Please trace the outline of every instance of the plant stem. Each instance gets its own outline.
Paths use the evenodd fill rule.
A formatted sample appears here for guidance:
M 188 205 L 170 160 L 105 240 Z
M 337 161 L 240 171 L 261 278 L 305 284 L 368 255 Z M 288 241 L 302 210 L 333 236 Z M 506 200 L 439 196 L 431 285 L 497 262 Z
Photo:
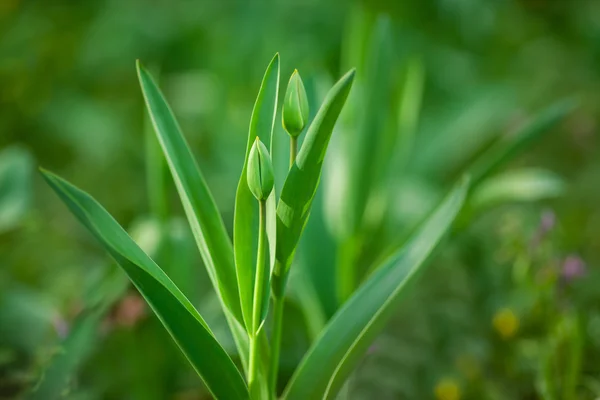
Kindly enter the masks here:
M 250 336 L 250 348 L 248 381 L 250 392 L 253 398 L 259 398 L 260 390 L 260 386 L 258 383 L 259 345 L 259 331 L 263 306 L 262 304 L 264 287 L 264 278 L 266 255 L 266 200 L 259 201 L 259 226 L 258 245 L 256 267 L 253 301 L 252 328 L 252 332 Z
M 296 160 L 298 142 L 298 138 L 296 137 L 291 137 L 290 135 L 290 170 L 294 164 Z

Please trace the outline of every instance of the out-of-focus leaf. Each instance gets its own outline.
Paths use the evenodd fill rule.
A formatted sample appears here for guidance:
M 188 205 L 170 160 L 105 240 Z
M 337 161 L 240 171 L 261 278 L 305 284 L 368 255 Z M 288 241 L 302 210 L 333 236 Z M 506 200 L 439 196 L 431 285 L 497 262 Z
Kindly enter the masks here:
M 299 287 L 297 292 L 303 313 L 312 320 L 306 324 L 315 328 L 319 326 L 323 327 L 326 321 L 335 313 L 337 306 L 335 275 L 335 252 L 330 250 L 335 248 L 337 244 L 325 225 L 325 203 L 323 199 L 325 195 L 325 190 L 318 190 L 315 196 L 311 210 L 311 216 L 307 222 L 304 232 L 300 241 L 297 259 L 298 272 L 303 275 L 303 279 L 308 281 L 305 288 Z M 294 279 L 290 277 L 290 291 L 294 291 L 296 287 Z M 332 155 L 329 151 L 325 164 Z M 334 151 L 334 147 L 330 146 L 329 150 Z M 298 286 L 303 286 L 301 280 Z M 292 269 L 291 275 L 295 274 Z
M 381 176 L 381 170 L 388 160 L 384 160 L 382 152 L 385 148 L 386 126 L 388 115 L 386 111 L 389 107 L 392 91 L 391 86 L 393 62 L 391 23 L 388 18 L 380 17 L 377 22 L 371 38 L 365 69 L 365 79 L 361 94 L 362 99 L 358 100 L 356 112 L 359 116 L 357 132 L 351 141 L 350 154 L 352 161 L 351 167 L 350 196 L 343 202 L 349 204 L 350 212 L 346 216 L 350 221 L 351 228 L 353 232 L 357 230 L 362 222 L 372 188 L 377 185 L 377 178 Z
M 295 299 L 303 315 L 309 339 L 312 341 L 316 339 L 324 327 L 327 319 L 317 292 L 307 273 L 305 264 L 300 268 L 292 270 L 288 291 L 291 297 Z
M 169 106 L 150 75 L 138 61 L 137 66 L 139 80 L 154 128 L 170 169 L 190 225 L 213 285 L 222 302 L 236 341 L 239 345 L 243 339 L 236 334 L 238 330 L 234 327 L 229 312 L 238 322 L 244 324 L 241 309 L 235 269 L 232 245 L 216 205 L 192 154 Z M 242 353 L 240 348 L 240 357 L 245 358 Z
M 249 153 L 256 137 L 269 146 L 272 155 L 272 136 L 276 113 L 279 85 L 280 68 L 279 54 L 276 54 L 266 69 L 252 113 L 244 162 L 236 193 L 234 219 L 234 249 L 236 270 L 243 316 L 248 332 L 252 326 L 252 310 L 256 261 L 256 253 L 258 246 L 258 224 L 259 214 L 257 201 L 249 189 L 247 179 L 247 165 Z M 267 235 L 269 254 L 269 268 L 265 270 L 265 296 L 263 300 L 264 308 L 263 316 L 266 316 L 266 310 L 268 305 L 269 283 L 270 273 L 274 263 L 275 245 L 276 236 L 275 211 L 276 193 L 274 189 L 267 201 Z
M 36 353 L 37 348 L 51 330 L 53 317 L 58 311 L 48 302 L 46 297 L 39 293 L 18 285 L 13 281 L 10 287 L 0 289 L 0 336 L 2 344 L 8 344 L 11 348 L 32 356 Z
M 570 98 L 556 103 L 543 110 L 528 123 L 514 134 L 505 137 L 501 139 L 478 157 L 469 170 L 473 180 L 473 185 L 477 184 L 484 178 L 494 171 L 498 166 L 514 157 L 560 121 L 575 108 L 576 102 Z
M 79 315 L 74 322 L 67 337 L 60 346 L 58 354 L 53 357 L 43 374 L 40 381 L 27 397 L 30 400 L 54 400 L 67 398 L 70 384 L 80 366 L 93 350 L 95 342 L 99 332 L 100 323 L 105 311 L 105 307 L 98 306 Z
M 536 201 L 544 199 L 556 197 L 562 194 L 565 188 L 565 183 L 560 177 L 548 170 L 534 169 L 522 169 L 520 170 L 510 171 L 499 175 L 488 178 L 475 188 L 469 199 L 470 206 L 474 208 L 479 209 L 495 205 L 499 203 L 527 201 Z
M 32 157 L 28 151 L 23 148 L 16 146 L 12 146 L 0 152 L 0 234 L 14 228 L 18 225 L 28 208 L 31 201 L 33 161 Z
M 420 150 L 412 153 L 409 162 L 410 171 L 422 176 L 433 177 L 445 177 L 452 176 L 461 170 L 463 166 L 475 157 L 477 153 L 495 139 L 515 110 L 517 100 L 510 86 L 484 86 L 456 100 L 442 110 L 438 110 L 424 115 L 419 126 L 418 135 L 415 139 L 415 147 Z
M 284 398 L 288 400 L 303 399 L 333 399 L 368 347 L 382 329 L 394 310 L 396 304 L 407 294 L 409 289 L 424 270 L 425 263 L 451 225 L 462 206 L 467 191 L 468 183 L 466 178 L 453 190 L 404 247 L 399 250 L 355 293 L 333 317 L 318 340 L 311 347 L 291 379 L 284 393 Z
M 403 84 L 401 90 L 401 96 L 398 113 L 398 135 L 397 142 L 393 148 L 398 150 L 392 156 L 392 161 L 390 171 L 393 177 L 397 177 L 404 169 L 412 151 L 414 139 L 420 113 L 425 82 L 425 76 L 423 64 L 419 59 L 413 59 L 407 65 Z
M 160 268 L 137 245 L 119 224 L 112 218 L 108 212 L 86 193 L 60 178 L 43 170 L 44 178 L 80 221 L 95 237 L 123 269 L 140 292 L 194 368 L 202 378 L 213 395 L 218 398 L 248 398 L 248 391 L 242 376 L 225 351 L 214 337 L 208 326 L 190 302 Z
M 276 295 L 281 295 L 284 284 L 284 279 L 290 266 L 301 235 L 309 215 L 311 206 L 320 178 L 323 162 L 329 141 L 335 124 L 352 86 L 355 71 L 351 70 L 347 73 L 332 87 L 309 128 L 301 148 L 294 164 L 291 168 L 286 179 L 277 208 L 277 239 L 276 258 L 274 272 L 274 288 Z

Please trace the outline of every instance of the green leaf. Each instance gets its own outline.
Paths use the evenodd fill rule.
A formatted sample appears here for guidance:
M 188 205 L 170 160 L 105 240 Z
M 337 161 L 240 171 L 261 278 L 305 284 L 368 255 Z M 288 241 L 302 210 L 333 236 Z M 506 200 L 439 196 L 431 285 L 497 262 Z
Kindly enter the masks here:
M 356 70 L 351 70 L 342 77 L 330 90 L 309 128 L 295 163 L 290 170 L 286 179 L 277 208 L 277 239 L 276 258 L 274 272 L 274 289 L 277 296 L 282 295 L 285 277 L 290 266 L 301 235 L 307 221 L 312 203 L 320 178 L 323 163 L 328 144 L 335 124 L 352 86 Z
M 236 398 L 245 399 L 249 397 L 245 382 L 234 364 L 215 338 L 205 322 L 190 302 L 160 268 L 140 248 L 119 224 L 91 196 L 60 178 L 46 171 L 42 171 L 44 177 L 73 213 L 96 238 L 124 270 L 197 372 L 201 376 L 208 388 L 215 397 L 225 399 Z
M 514 157 L 560 121 L 575 108 L 576 102 L 571 99 L 567 99 L 555 103 L 539 113 L 537 116 L 516 133 L 502 138 L 486 151 L 479 156 L 470 169 L 470 173 L 473 180 L 473 185 L 475 185 L 495 170 L 498 166 Z
M 245 158 L 236 194 L 234 217 L 234 239 L 235 261 L 243 317 L 248 331 L 252 328 L 252 308 L 256 262 L 256 253 L 258 245 L 258 225 L 259 213 L 258 204 L 248 186 L 247 177 L 247 166 L 249 154 L 256 137 L 266 144 L 272 153 L 272 137 L 275 120 L 279 86 L 279 54 L 276 54 L 267 67 L 253 110 L 250 123 Z M 267 236 L 269 244 L 269 268 L 266 272 L 265 279 L 269 279 L 270 271 L 274 263 L 275 245 L 275 191 L 273 191 L 267 201 Z M 266 308 L 268 300 L 262 302 L 265 306 L 263 314 L 266 315 Z M 265 286 L 265 296 L 268 296 L 268 282 Z
M 166 158 L 193 233 L 212 282 L 224 305 L 238 321 L 242 322 L 242 317 L 235 270 L 232 245 L 216 205 L 189 147 L 171 110 L 159 89 L 148 72 L 138 61 L 137 68 L 140 83 L 149 113 L 157 136 Z
M 344 202 L 350 206 L 350 211 L 346 217 L 350 220 L 351 230 L 355 233 L 360 228 L 370 196 L 384 165 L 389 161 L 389 157 L 385 157 L 381 152 L 387 150 L 384 144 L 386 136 L 385 132 L 388 118 L 387 111 L 392 100 L 392 73 L 395 63 L 392 42 L 392 29 L 390 20 L 386 17 L 379 17 L 372 33 L 365 68 L 365 76 L 358 108 L 355 112 L 359 115 L 358 128 L 351 140 L 350 153 L 352 162 L 351 167 L 350 192 L 351 196 Z
M 422 100 L 425 82 L 425 74 L 423 65 L 420 59 L 412 59 L 407 64 L 404 80 L 400 95 L 401 97 L 398 112 L 398 133 L 397 142 L 393 147 L 396 151 L 391 155 L 392 161 L 389 169 L 392 176 L 388 178 L 387 183 L 392 178 L 397 178 L 398 173 L 404 173 L 406 166 L 413 151 L 416 132 L 420 113 L 422 105 Z
M 550 171 L 539 169 L 523 169 L 519 170 L 511 171 L 499 175 L 487 178 L 473 190 L 469 197 L 469 203 L 471 207 L 478 209 L 489 207 L 500 203 L 524 201 L 536 201 L 559 196 L 564 192 L 565 186 L 565 182 L 555 174 Z
M 0 233 L 16 228 L 22 220 L 29 207 L 31 202 L 33 163 L 33 159 L 28 150 L 18 146 L 12 146 L 3 150 L 0 154 Z
M 424 270 L 425 263 L 451 225 L 463 205 L 468 184 L 465 178 L 450 194 L 419 229 L 406 245 L 389 258 L 379 270 L 367 281 L 354 294 L 334 316 L 318 339 L 311 347 L 291 379 L 284 393 L 284 400 L 333 399 L 368 347 L 384 327 L 399 301 L 403 299 Z

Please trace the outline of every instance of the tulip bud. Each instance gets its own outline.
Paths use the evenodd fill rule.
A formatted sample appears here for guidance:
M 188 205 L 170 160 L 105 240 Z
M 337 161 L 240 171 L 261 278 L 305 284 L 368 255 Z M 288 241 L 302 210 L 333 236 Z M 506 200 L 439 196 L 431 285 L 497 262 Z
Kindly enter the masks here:
M 291 76 L 289 81 L 284 100 L 282 121 L 284 129 L 293 137 L 297 137 L 303 130 L 309 118 L 309 107 L 306 92 L 301 77 L 296 69 Z
M 262 201 L 267 199 L 273 189 L 274 183 L 274 174 L 271 159 L 268 151 L 264 144 L 257 137 L 250 151 L 248 160 L 247 171 L 247 180 L 249 188 L 252 193 L 257 200 Z

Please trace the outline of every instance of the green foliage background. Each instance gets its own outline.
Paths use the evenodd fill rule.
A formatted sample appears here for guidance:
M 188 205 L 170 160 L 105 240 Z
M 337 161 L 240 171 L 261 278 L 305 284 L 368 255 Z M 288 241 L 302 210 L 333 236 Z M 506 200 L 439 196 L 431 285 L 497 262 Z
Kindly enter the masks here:
M 84 330 L 71 361 L 67 399 L 194 399 L 207 397 L 203 387 L 153 315 L 138 305 L 136 293 L 33 170 L 42 164 L 94 195 L 168 271 L 218 334 L 226 329 L 169 177 L 165 206 L 157 205 L 153 186 L 166 171 L 149 169 L 146 163 L 153 148 L 146 135 L 148 126 L 133 62 L 140 58 L 155 73 L 179 120 L 228 227 L 232 226 L 235 189 L 241 170 L 250 114 L 264 68 L 277 50 L 282 56 L 282 83 L 297 67 L 314 99 L 346 69 L 350 54 L 363 46 L 352 33 L 353 20 L 374 21 L 378 15 L 388 15 L 392 28 L 391 54 L 399 70 L 410 60 L 420 58 L 426 75 L 422 109 L 405 179 L 392 185 L 399 194 L 391 206 L 402 223 L 384 235 L 401 238 L 450 185 L 464 167 L 502 135 L 508 135 L 555 100 L 576 99 L 576 110 L 501 170 L 535 167 L 552 171 L 566 182 L 561 197 L 536 202 L 509 204 L 488 209 L 445 243 L 434 264 L 344 388 L 348 398 L 456 399 L 448 386 L 458 386 L 460 399 L 592 399 L 600 395 L 600 280 L 600 184 L 598 129 L 600 110 L 600 3 L 593 0 L 465 0 L 248 2 L 234 1 L 101 0 L 88 2 L 4 0 L 0 4 L 0 172 L 6 171 L 0 186 L 0 398 L 17 398 L 36 383 L 52 356 L 61 354 L 60 337 L 75 325 L 81 310 L 109 309 L 96 329 Z M 286 312 L 281 372 L 289 377 L 322 322 L 303 316 L 304 302 L 293 294 Z M 331 274 L 311 267 L 315 253 L 323 264 L 334 264 L 335 253 L 319 235 L 324 230 L 309 224 L 304 242 L 309 249 L 299 263 L 313 283 L 326 320 L 337 308 Z M 518 320 L 518 329 L 503 338 L 494 317 L 505 308 Z M 376 252 L 365 251 L 357 264 L 366 266 Z M 316 223 L 328 220 L 319 208 L 312 213 Z M 585 274 L 568 274 L 575 262 Z M 274 156 L 276 164 L 287 165 L 287 156 Z M 285 137 L 278 117 L 275 136 Z M 359 75 L 367 61 L 363 55 L 357 66 Z M 352 125 L 352 111 L 347 112 L 345 127 Z M 321 187 L 316 201 L 323 203 Z

